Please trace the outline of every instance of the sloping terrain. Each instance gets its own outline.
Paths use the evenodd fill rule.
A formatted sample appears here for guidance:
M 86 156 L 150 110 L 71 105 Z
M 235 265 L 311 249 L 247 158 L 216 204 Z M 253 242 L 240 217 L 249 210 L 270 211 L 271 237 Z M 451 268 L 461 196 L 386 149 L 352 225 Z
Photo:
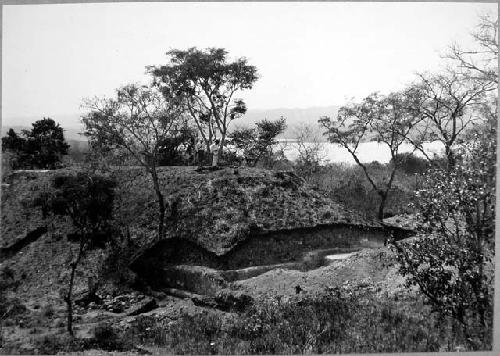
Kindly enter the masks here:
M 185 239 L 218 256 L 224 255 L 249 236 L 263 236 L 275 230 L 285 235 L 289 231 L 333 225 L 381 229 L 380 225 L 346 209 L 328 198 L 321 192 L 310 188 L 294 174 L 245 168 L 199 172 L 191 167 L 161 167 L 160 172 L 161 186 L 168 205 L 166 223 L 168 238 Z M 26 310 L 19 316 L 13 316 L 7 325 L 6 338 L 10 344 L 27 343 L 27 352 L 33 352 L 31 341 L 53 332 L 64 334 L 65 310 L 61 294 L 67 286 L 69 265 L 77 246 L 71 254 L 65 235 L 73 231 L 70 223 L 65 219 L 53 220 L 43 215 L 40 207 L 36 206 L 36 198 L 40 192 L 50 188 L 51 180 L 55 174 L 75 174 L 77 170 L 62 170 L 55 172 L 28 172 L 16 173 L 2 193 L 2 227 L 0 270 L 12 272 L 12 279 L 18 282 L 7 294 Z M 163 293 L 144 289 L 143 301 L 153 298 L 154 310 L 142 314 L 142 305 L 135 296 L 138 292 L 118 280 L 109 284 L 105 281 L 99 286 L 100 304 L 89 303 L 82 307 L 75 307 L 76 332 L 79 337 L 91 337 L 95 326 L 105 320 L 118 325 L 126 324 L 141 329 L 140 322 L 142 316 L 164 315 L 175 320 L 172 310 L 199 313 L 209 309 L 212 299 L 192 301 L 187 293 L 183 295 L 183 299 L 168 297 Z M 139 251 L 150 246 L 155 239 L 157 219 L 157 204 L 149 177 L 139 167 L 113 171 L 118 182 L 115 204 L 115 219 L 123 234 L 129 234 L 135 248 Z M 369 276 L 379 268 L 375 265 L 366 267 L 360 262 L 355 266 L 343 261 L 342 273 L 334 265 L 307 272 L 275 270 L 256 277 L 233 283 L 229 282 L 222 287 L 229 293 L 241 293 L 255 298 L 264 297 L 270 294 L 292 294 L 297 283 L 306 291 L 341 284 L 344 272 L 362 270 L 353 278 Z M 108 250 L 97 248 L 90 251 L 77 269 L 75 289 L 75 299 L 81 298 L 88 289 L 91 281 L 102 276 L 102 268 Z M 280 292 L 280 281 L 287 284 L 286 292 Z M 117 312 L 112 309 L 124 303 L 126 308 Z M 139 310 L 140 316 L 130 316 L 134 310 Z M 381 272 L 379 280 L 384 279 L 388 272 Z M 368 255 L 370 262 L 375 257 Z
M 167 237 L 185 238 L 218 255 L 224 254 L 251 234 L 261 234 L 271 231 L 278 231 L 332 224 L 345 224 L 368 227 L 380 225 L 376 221 L 371 221 L 333 201 L 321 192 L 310 188 L 299 177 L 289 172 L 277 172 L 246 168 L 235 170 L 231 168 L 205 172 L 197 172 L 194 167 L 160 167 L 159 172 L 161 187 L 168 206 L 166 219 Z M 157 224 L 157 203 L 149 176 L 140 168 L 116 169 L 113 173 L 119 183 L 115 203 L 115 220 L 139 246 L 146 246 L 156 238 Z M 40 207 L 35 206 L 36 195 L 45 189 L 49 189 L 51 177 L 55 174 L 70 173 L 75 171 L 61 170 L 56 172 L 18 174 L 4 191 L 2 197 L 2 236 L 1 247 L 10 247 L 33 231 L 50 223 L 42 214 Z M 62 221 L 52 225 L 65 233 L 69 227 Z
M 261 234 L 271 231 L 277 231 L 331 224 L 344 224 L 379 227 L 378 223 L 352 211 L 333 201 L 320 191 L 313 190 L 294 174 L 289 172 L 276 172 L 257 169 L 241 168 L 236 171 L 230 168 L 207 172 L 197 172 L 193 167 L 165 167 L 160 169 L 160 176 L 162 191 L 169 205 L 166 219 L 167 237 L 185 238 L 218 255 L 224 254 L 251 234 Z M 143 189 L 151 184 L 142 171 L 127 170 L 115 173 L 125 194 L 119 203 L 118 212 L 129 224 L 132 236 L 136 235 L 144 243 L 153 239 L 156 229 L 156 204 L 152 189 Z

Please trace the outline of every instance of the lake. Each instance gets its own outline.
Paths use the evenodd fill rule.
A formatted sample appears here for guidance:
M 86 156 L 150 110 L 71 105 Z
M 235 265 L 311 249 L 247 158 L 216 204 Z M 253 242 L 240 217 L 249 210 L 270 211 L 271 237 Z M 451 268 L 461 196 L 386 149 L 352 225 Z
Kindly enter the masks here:
M 369 163 L 375 161 L 382 163 L 388 163 L 391 157 L 389 148 L 384 144 L 376 142 L 366 142 L 360 144 L 358 148 L 358 157 L 362 163 Z M 321 150 L 322 164 L 331 163 L 356 164 L 350 153 L 343 147 L 337 144 L 329 143 L 321 143 Z M 435 155 L 442 155 L 444 152 L 444 147 L 442 143 L 438 141 L 424 143 L 424 150 L 431 158 Z M 277 146 L 285 146 L 284 150 L 286 158 L 292 161 L 296 160 L 298 156 L 298 145 L 294 142 L 280 143 Z M 413 147 L 409 144 L 403 144 L 400 148 L 400 153 L 413 151 Z M 424 157 L 421 152 L 415 150 L 415 156 Z M 304 144 L 311 146 L 311 143 Z

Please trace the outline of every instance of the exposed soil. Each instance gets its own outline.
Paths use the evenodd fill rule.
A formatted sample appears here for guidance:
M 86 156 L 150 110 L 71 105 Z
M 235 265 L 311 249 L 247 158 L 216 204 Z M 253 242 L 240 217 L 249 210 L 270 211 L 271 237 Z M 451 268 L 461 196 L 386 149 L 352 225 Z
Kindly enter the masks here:
M 176 207 L 170 206 L 171 222 L 167 229 L 172 239 L 161 243 L 174 245 L 179 261 L 163 255 L 169 263 L 158 264 L 149 270 L 151 277 L 143 276 L 153 289 L 143 285 L 141 291 L 124 281 L 102 280 L 102 266 L 108 250 L 96 247 L 86 255 L 76 273 L 75 300 L 81 300 L 75 307 L 75 331 L 78 338 L 89 339 L 93 337 L 95 327 L 104 321 L 121 330 L 142 327 L 144 320 L 175 320 L 185 313 L 215 313 L 223 318 L 242 308 L 248 300 L 294 295 L 299 285 L 302 293 L 312 293 L 336 286 L 352 288 L 370 288 L 375 292 L 403 293 L 399 285 L 402 279 L 397 273 L 392 253 L 384 247 L 385 231 L 381 225 L 366 220 L 308 187 L 293 175 L 246 169 L 234 175 L 232 170 L 220 170 L 201 173 L 186 167 L 162 169 L 164 193 L 169 202 L 178 202 Z M 33 174 L 27 172 L 12 180 L 2 196 L 2 253 L 0 269 L 12 271 L 12 278 L 18 283 L 6 294 L 20 311 L 3 325 L 4 344 L 19 352 L 36 354 L 35 343 L 46 335 L 65 334 L 65 306 L 61 296 L 67 284 L 71 252 L 67 238 L 73 231 L 67 220 L 49 221 L 33 203 L 38 192 L 49 188 L 52 171 Z M 148 181 L 141 171 L 133 169 L 115 172 L 121 181 L 115 206 L 119 218 L 130 223 L 129 232 L 138 247 L 137 255 L 143 254 L 156 230 L 155 203 L 148 186 Z M 335 253 L 353 253 L 344 259 L 327 262 L 325 256 Z M 100 280 L 96 296 L 87 296 L 92 281 Z

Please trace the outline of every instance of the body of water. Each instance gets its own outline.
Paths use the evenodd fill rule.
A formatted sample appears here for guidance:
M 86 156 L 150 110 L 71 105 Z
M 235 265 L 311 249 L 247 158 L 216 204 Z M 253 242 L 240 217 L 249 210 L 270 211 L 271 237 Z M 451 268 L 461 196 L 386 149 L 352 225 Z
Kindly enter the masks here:
M 362 163 L 369 163 L 375 161 L 382 163 L 389 163 L 391 156 L 388 146 L 382 143 L 374 142 L 366 142 L 360 144 L 357 151 L 357 155 Z M 355 164 L 353 157 L 345 148 L 337 144 L 329 143 L 321 143 L 321 150 L 320 157 L 322 157 L 322 164 L 332 163 Z M 440 141 L 424 143 L 424 151 L 431 157 L 444 154 L 444 146 Z M 278 146 L 284 147 L 285 156 L 292 161 L 296 160 L 299 154 L 298 143 L 291 142 L 278 144 Z M 407 152 L 412 152 L 414 148 L 409 144 L 403 144 L 400 148 L 400 153 Z M 423 157 L 422 152 L 417 151 L 413 152 L 416 156 Z M 310 146 L 314 144 L 309 143 L 305 144 Z

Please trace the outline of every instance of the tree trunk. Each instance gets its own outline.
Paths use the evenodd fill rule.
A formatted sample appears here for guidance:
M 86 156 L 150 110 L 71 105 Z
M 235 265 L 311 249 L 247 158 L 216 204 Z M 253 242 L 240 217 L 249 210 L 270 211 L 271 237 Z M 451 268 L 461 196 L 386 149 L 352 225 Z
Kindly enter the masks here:
M 150 171 L 157 199 L 159 211 L 158 226 L 158 240 L 164 239 L 164 227 L 165 211 L 166 211 L 164 198 L 161 192 L 156 167 L 151 167 Z
M 447 170 L 450 171 L 452 170 L 455 165 L 455 157 L 453 152 L 450 146 L 448 145 L 445 146 L 445 151 L 447 162 Z
M 67 308 L 67 330 L 70 335 L 70 336 L 74 337 L 73 326 L 73 319 L 72 298 L 72 292 L 74 283 L 74 279 L 76 268 L 76 263 L 73 263 L 72 266 L 71 274 L 68 291 L 67 295 L 65 296 L 65 300 Z
M 225 144 L 226 136 L 226 132 L 222 132 L 224 133 L 221 133 L 221 137 L 219 146 L 218 155 L 218 160 L 220 161 L 221 158 L 223 153 L 223 149 Z
M 387 194 L 380 194 L 381 200 L 379 207 L 378 214 L 378 218 L 381 222 L 383 220 L 384 216 L 384 210 L 387 198 Z
M 67 330 L 70 336 L 74 337 L 73 324 L 73 317 L 72 298 L 72 294 L 74 283 L 75 273 L 85 248 L 85 241 L 81 241 L 80 244 L 78 255 L 75 261 L 71 263 L 71 271 L 69 283 L 68 291 L 64 299 L 66 303 L 67 309 Z

